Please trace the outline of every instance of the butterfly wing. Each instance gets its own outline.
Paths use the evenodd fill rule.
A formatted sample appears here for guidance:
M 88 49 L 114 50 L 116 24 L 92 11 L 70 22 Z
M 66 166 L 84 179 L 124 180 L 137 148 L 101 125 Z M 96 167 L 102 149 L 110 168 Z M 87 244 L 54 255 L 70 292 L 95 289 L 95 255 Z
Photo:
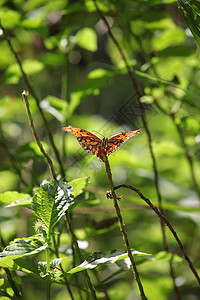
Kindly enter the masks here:
M 129 139 L 141 133 L 142 129 L 137 129 L 139 130 L 125 132 L 117 135 L 109 139 L 107 143 L 106 154 L 109 155 L 116 151 L 121 145 Z
M 69 125 L 68 127 L 64 127 L 62 130 L 67 132 L 74 136 L 82 147 L 83 147 L 83 149 L 90 153 L 97 156 L 98 153 L 100 149 L 101 140 L 96 136 L 87 131 L 80 128 Z

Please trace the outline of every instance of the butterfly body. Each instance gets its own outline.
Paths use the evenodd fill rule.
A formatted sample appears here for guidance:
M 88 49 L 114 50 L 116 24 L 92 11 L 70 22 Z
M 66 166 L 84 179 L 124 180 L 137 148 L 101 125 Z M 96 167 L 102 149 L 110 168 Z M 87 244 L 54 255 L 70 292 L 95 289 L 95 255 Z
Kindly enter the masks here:
M 103 161 L 104 161 L 104 156 L 110 155 L 111 154 L 117 150 L 122 144 L 132 137 L 138 134 L 143 130 L 141 129 L 137 129 L 139 130 L 125 132 L 117 135 L 109 139 L 107 138 L 100 139 L 96 136 L 85 130 L 70 125 L 67 127 L 65 127 L 61 130 L 66 131 L 74 136 L 82 147 L 83 147 L 83 149 L 90 153 L 97 156 L 98 157 Z

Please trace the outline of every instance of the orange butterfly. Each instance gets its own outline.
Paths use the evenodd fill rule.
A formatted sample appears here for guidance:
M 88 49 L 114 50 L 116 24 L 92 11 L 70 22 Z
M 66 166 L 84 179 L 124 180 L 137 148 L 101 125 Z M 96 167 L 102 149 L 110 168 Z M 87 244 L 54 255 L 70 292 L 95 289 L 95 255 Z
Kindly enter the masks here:
M 66 131 L 74 136 L 82 147 L 83 147 L 83 149 L 90 153 L 97 156 L 98 157 L 103 161 L 104 161 L 104 156 L 112 154 L 115 151 L 125 142 L 129 139 L 139 134 L 142 130 L 143 129 L 137 129 L 139 130 L 125 132 L 117 135 L 109 139 L 107 138 L 100 139 L 96 136 L 85 130 L 70 125 L 67 127 L 65 127 L 61 130 Z

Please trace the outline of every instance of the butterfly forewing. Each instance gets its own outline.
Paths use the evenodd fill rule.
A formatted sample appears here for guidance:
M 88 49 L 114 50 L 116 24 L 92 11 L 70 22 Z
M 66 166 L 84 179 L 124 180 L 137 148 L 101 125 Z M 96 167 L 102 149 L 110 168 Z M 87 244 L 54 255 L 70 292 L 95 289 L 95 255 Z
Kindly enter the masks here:
M 82 147 L 83 147 L 83 149 L 96 156 L 103 160 L 104 155 L 109 155 L 113 153 L 115 151 L 125 142 L 129 139 L 136 135 L 137 135 L 143 130 L 141 129 L 137 129 L 139 130 L 125 132 L 117 135 L 109 139 L 108 140 L 104 138 L 103 140 L 100 139 L 96 136 L 87 131 L 77 127 L 71 126 L 69 125 L 68 127 L 64 127 L 62 131 L 66 131 L 74 136 Z
M 108 142 L 106 151 L 107 155 L 109 155 L 116 151 L 121 145 L 129 139 L 139 134 L 142 130 L 143 129 L 137 129 L 139 130 L 125 132 L 117 135 L 109 139 Z
M 65 127 L 61 130 L 66 131 L 74 136 L 82 147 L 83 147 L 83 149 L 95 155 L 97 155 L 100 148 L 101 140 L 96 136 L 87 131 L 77 127 L 71 126 L 67 126 L 69 127 Z

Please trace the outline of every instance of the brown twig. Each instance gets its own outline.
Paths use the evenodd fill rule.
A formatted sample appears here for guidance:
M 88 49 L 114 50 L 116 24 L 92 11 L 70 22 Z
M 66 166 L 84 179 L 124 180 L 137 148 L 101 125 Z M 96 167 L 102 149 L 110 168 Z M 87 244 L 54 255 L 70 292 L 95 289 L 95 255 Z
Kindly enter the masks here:
M 184 153 L 186 158 L 187 159 L 190 170 L 191 176 L 193 182 L 194 188 L 198 196 L 199 200 L 200 200 L 200 189 L 198 185 L 194 169 L 194 166 L 192 157 L 189 152 L 187 144 L 186 144 L 182 129 L 180 127 L 177 123 L 175 119 L 175 112 L 172 112 L 171 115 L 171 117 L 175 126 L 180 137 L 181 142 L 184 149 Z
M 62 174 L 63 179 L 65 178 L 65 174 L 61 159 L 58 151 L 55 145 L 52 133 L 51 132 L 50 128 L 42 110 L 40 104 L 40 100 L 30 82 L 23 68 L 22 63 L 16 51 L 15 51 L 10 39 L 10 38 L 5 29 L 4 27 L 0 22 L 0 28 L 2 29 L 5 39 L 7 42 L 9 46 L 10 50 L 13 54 L 18 64 L 25 82 L 28 88 L 28 89 L 35 100 L 39 111 L 46 128 L 48 133 L 49 140 L 51 144 L 53 149 L 60 168 L 61 176 Z
M 71 298 L 71 300 L 75 300 L 75 299 L 73 295 L 72 291 L 68 282 L 66 278 L 66 276 L 63 276 L 64 281 L 67 289 Z M 55 253 L 57 258 L 59 258 L 59 254 L 57 244 L 55 239 L 55 235 L 52 236 L 53 242 Z M 60 269 L 62 273 L 63 274 L 64 274 L 64 270 L 62 266 L 62 264 L 60 264 Z
M 28 99 L 28 92 L 24 91 L 23 91 L 22 95 L 25 105 L 26 108 L 29 121 L 29 124 L 32 130 L 32 132 L 34 136 L 36 142 L 41 152 L 45 158 L 47 162 L 51 173 L 53 178 L 56 180 L 56 174 L 53 165 L 53 163 L 50 157 L 44 149 L 40 141 L 39 137 L 37 133 L 34 125 L 32 116 L 30 111 Z
M 168 220 L 165 216 L 161 214 L 157 207 L 152 204 L 150 200 L 143 195 L 140 190 L 136 188 L 129 185 L 122 184 L 115 187 L 114 186 L 114 190 L 121 188 L 127 188 L 132 190 L 137 193 L 140 197 L 142 199 L 148 204 L 151 208 L 163 221 L 168 227 L 172 233 L 178 244 L 182 253 L 190 268 L 197 280 L 200 285 L 200 278 L 195 268 L 187 254 L 184 248 L 182 243 L 177 234 Z
M 132 267 L 133 272 L 135 276 L 140 292 L 141 297 L 143 300 L 147 300 L 144 291 L 136 265 L 134 258 L 131 252 L 131 248 L 129 242 L 127 233 L 125 229 L 125 225 L 121 214 L 120 209 L 118 205 L 116 194 L 114 190 L 114 186 L 112 178 L 112 175 L 110 167 L 107 156 L 105 155 L 103 155 L 103 159 L 105 164 L 106 171 L 111 190 L 111 194 L 118 219 L 120 224 L 120 228 L 122 235 L 123 239 L 125 243 L 129 259 L 130 259 Z
M 152 143 L 152 139 L 150 131 L 147 123 L 145 111 L 143 105 L 140 100 L 140 99 L 142 95 L 139 89 L 139 88 L 127 59 L 120 45 L 115 37 L 112 32 L 109 24 L 107 20 L 97 5 L 96 0 L 94 0 L 95 5 L 98 12 L 101 18 L 105 24 L 108 30 L 108 33 L 119 52 L 125 64 L 127 71 L 132 83 L 134 89 L 135 89 L 136 93 L 136 97 L 139 104 L 142 118 L 145 130 L 147 134 L 150 153 L 152 159 L 154 175 L 154 180 L 157 194 L 158 202 L 158 207 L 160 212 L 163 213 L 162 208 L 162 201 L 160 189 L 159 184 L 158 172 L 155 155 L 154 154 Z M 167 243 L 164 225 L 162 219 L 160 219 L 160 222 L 163 240 L 163 245 L 165 250 L 169 252 L 168 244 Z M 173 282 L 174 287 L 176 294 L 178 300 L 180 300 L 180 296 L 175 281 L 175 276 L 172 264 L 170 261 L 170 271 Z
M 150 131 L 147 124 L 145 111 L 143 105 L 140 100 L 140 99 L 142 95 L 140 91 L 136 80 L 126 57 L 121 47 L 111 30 L 111 28 L 107 20 L 101 11 L 98 7 L 96 3 L 96 0 L 94 0 L 95 5 L 98 12 L 101 18 L 105 24 L 108 30 L 109 35 L 119 52 L 125 64 L 127 71 L 132 83 L 133 87 L 134 88 L 136 93 L 136 97 L 140 107 L 142 119 L 143 121 L 144 127 L 148 137 L 148 140 L 149 148 L 153 164 L 154 175 L 154 179 L 157 193 L 159 209 L 162 210 L 161 201 L 161 195 L 159 185 L 158 172 L 157 168 L 156 161 L 152 145 L 152 139 Z

